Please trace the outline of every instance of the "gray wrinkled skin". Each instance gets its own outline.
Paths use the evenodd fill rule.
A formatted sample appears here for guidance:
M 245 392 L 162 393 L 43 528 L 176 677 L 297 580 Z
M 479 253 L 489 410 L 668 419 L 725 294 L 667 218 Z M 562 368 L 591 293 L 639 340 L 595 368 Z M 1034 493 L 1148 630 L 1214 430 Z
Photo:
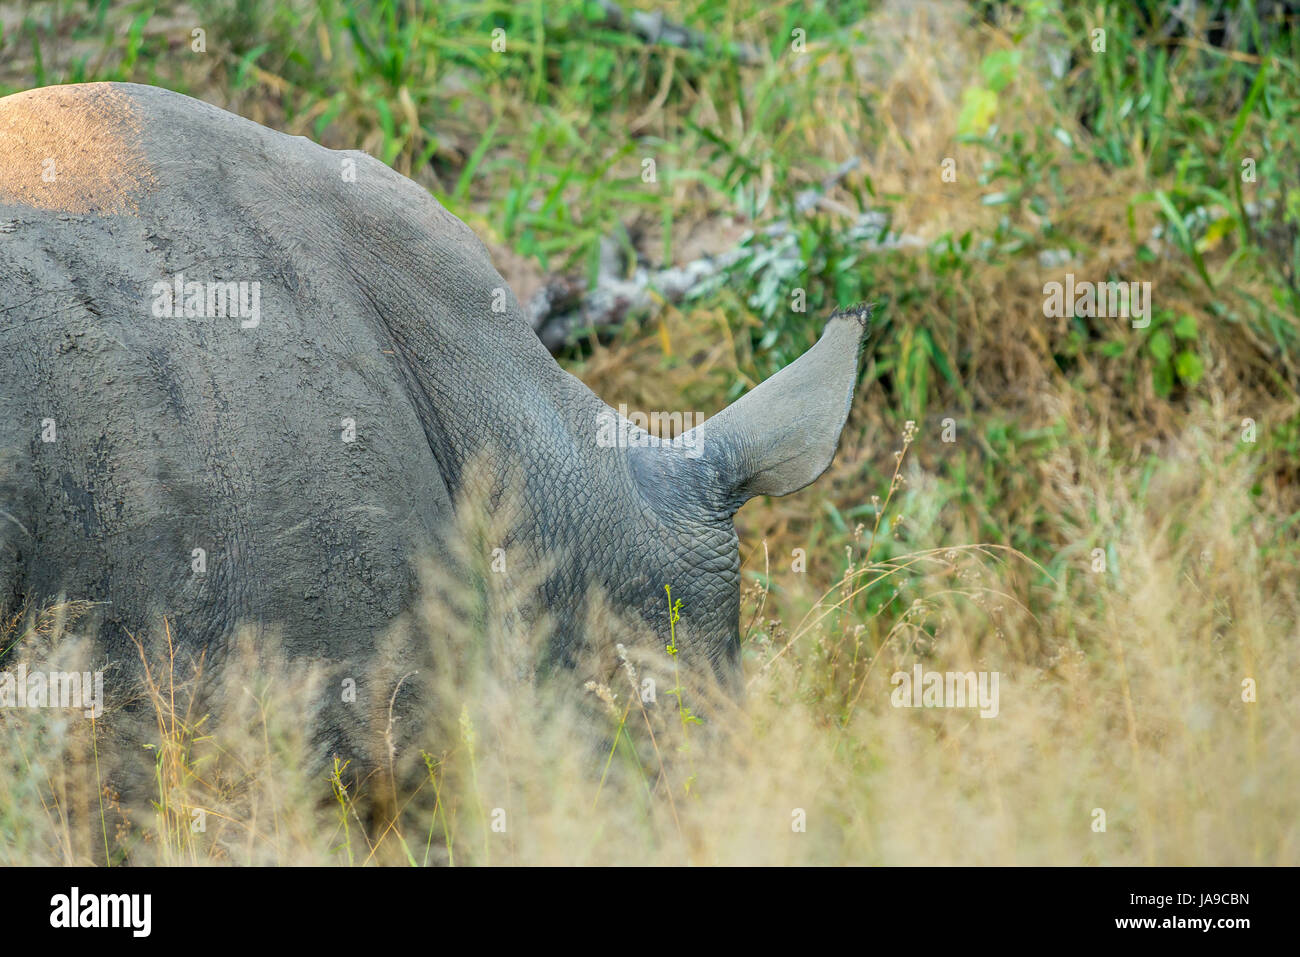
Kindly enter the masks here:
M 164 617 L 181 652 L 219 666 L 236 627 L 277 628 L 286 651 L 356 676 L 362 693 L 386 704 L 392 687 L 368 688 L 366 663 L 383 631 L 410 610 L 418 592 L 414 559 L 445 556 L 453 506 L 484 446 L 522 478 L 520 521 L 509 547 L 555 563 L 544 588 L 545 606 L 558 624 L 547 658 L 573 664 L 586 597 L 593 586 L 666 633 L 665 582 L 684 607 L 677 641 L 688 661 L 707 662 L 725 687 L 737 685 L 739 574 L 733 512 L 753 494 L 784 494 L 812 481 L 829 464 L 852 397 L 866 309 L 833 318 L 819 347 L 704 425 L 705 455 L 690 459 L 680 447 L 602 448 L 595 441 L 602 400 L 552 361 L 474 234 L 418 186 L 363 153 L 334 151 L 275 132 L 185 96 L 137 85 L 95 84 L 0 99 L 0 164 L 15 184 L 0 190 L 0 603 L 6 611 L 64 596 L 98 601 L 93 626 L 119 683 L 138 658 L 131 634 L 157 641 Z M 155 317 L 151 288 L 179 273 L 188 281 L 260 281 L 260 324 L 245 329 L 238 319 Z M 359 754 L 345 709 L 327 705 L 321 747 Z M 40 157 L 55 156 L 58 179 L 42 183 Z M 206 549 L 206 574 L 191 569 L 194 548 Z M 340 439 L 345 417 L 356 422 L 355 442 Z M 58 438 L 41 441 L 50 419 Z

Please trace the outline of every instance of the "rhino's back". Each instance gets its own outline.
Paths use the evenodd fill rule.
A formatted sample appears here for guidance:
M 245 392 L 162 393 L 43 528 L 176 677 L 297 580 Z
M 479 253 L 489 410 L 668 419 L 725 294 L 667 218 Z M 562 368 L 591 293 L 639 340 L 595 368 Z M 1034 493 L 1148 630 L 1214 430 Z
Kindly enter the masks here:
M 339 660 L 362 649 L 411 598 L 413 554 L 432 548 L 451 503 L 438 461 L 437 396 L 414 376 L 410 316 L 391 316 L 401 301 L 436 325 L 442 288 L 436 280 L 403 293 L 401 282 L 416 260 L 461 273 L 456 282 L 476 283 L 492 271 L 471 233 L 419 189 L 362 154 L 338 153 L 258 126 L 195 100 L 145 86 L 96 84 L 40 90 L 0 100 L 0 165 L 14 173 L 0 185 L 0 451 L 0 605 L 66 596 L 98 601 L 110 645 L 168 620 L 180 642 L 216 653 L 235 625 L 266 623 L 280 627 L 294 650 Z M 212 315 L 222 289 L 242 295 L 240 315 Z M 166 301 L 168 284 L 186 300 Z

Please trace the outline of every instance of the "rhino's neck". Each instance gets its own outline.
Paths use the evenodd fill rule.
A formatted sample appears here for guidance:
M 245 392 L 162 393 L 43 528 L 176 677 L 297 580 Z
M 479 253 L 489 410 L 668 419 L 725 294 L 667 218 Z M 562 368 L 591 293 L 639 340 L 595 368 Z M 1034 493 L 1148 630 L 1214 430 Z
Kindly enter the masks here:
M 431 384 L 435 458 L 456 504 L 455 531 L 461 548 L 483 549 L 482 562 L 499 547 L 505 552 L 509 579 L 540 590 L 538 596 L 555 615 L 548 638 L 551 660 L 572 662 L 580 647 L 592 585 L 609 594 L 630 576 L 620 565 L 632 551 L 622 547 L 640 524 L 640 503 L 627 449 L 604 447 L 597 438 L 601 420 L 610 410 L 588 387 L 561 369 L 539 344 L 521 356 L 498 350 L 473 362 L 473 380 L 450 374 L 452 367 L 424 371 Z
M 492 519 L 512 526 L 493 531 L 532 557 L 558 559 L 578 573 L 595 536 L 632 520 L 640 504 L 627 450 L 600 442 L 601 420 L 612 413 L 605 403 L 577 378 L 562 370 L 522 319 L 498 316 L 477 326 L 453 323 L 414 354 L 406 352 L 404 365 L 417 387 L 411 390 L 442 478 L 457 503 L 487 500 L 502 508 Z
M 529 481 L 530 486 L 543 479 L 559 485 L 572 479 L 571 493 L 581 494 L 584 474 L 588 483 L 595 478 L 594 471 L 617 464 L 610 456 L 597 454 L 597 426 L 605 404 L 579 380 L 562 370 L 539 344 L 540 355 L 517 355 L 501 349 L 472 362 L 465 356 L 425 376 L 430 379 L 431 413 L 443 442 L 436 450 L 448 481 L 458 489 L 467 483 L 466 470 L 488 466 L 499 473 L 517 469 L 516 479 Z
M 536 336 L 510 290 L 474 234 L 420 188 L 382 167 L 359 160 L 363 166 L 374 165 L 373 174 L 359 177 L 354 232 L 338 250 L 338 259 L 350 268 L 362 298 L 357 305 L 379 324 L 399 373 L 405 377 L 442 476 L 453 496 L 462 495 L 483 468 L 526 484 L 524 504 L 544 535 L 582 526 L 574 519 L 575 501 L 619 494 L 631 484 L 625 456 L 603 454 L 597 443 L 597 427 L 605 404 L 578 380 L 562 370 Z

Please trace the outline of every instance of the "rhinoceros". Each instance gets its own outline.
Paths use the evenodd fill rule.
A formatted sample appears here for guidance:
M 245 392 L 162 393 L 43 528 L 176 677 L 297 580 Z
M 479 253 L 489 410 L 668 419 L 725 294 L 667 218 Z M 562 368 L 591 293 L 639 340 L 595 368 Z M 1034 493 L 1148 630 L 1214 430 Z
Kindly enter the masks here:
M 465 488 L 486 477 L 510 482 L 517 503 L 507 551 L 545 566 L 540 608 L 555 624 L 544 655 L 552 667 L 573 663 L 593 594 L 642 618 L 649 633 L 669 637 L 664 585 L 682 605 L 675 633 L 682 660 L 736 688 L 741 571 L 733 515 L 752 496 L 790 494 L 829 468 L 852 401 L 870 307 L 837 310 L 810 351 L 706 421 L 672 440 L 649 436 L 562 368 L 541 344 L 479 238 L 423 188 L 361 151 L 334 151 L 167 90 L 134 84 L 96 83 L 38 89 L 0 99 L 0 603 L 8 615 L 65 597 L 93 602 L 92 628 L 104 662 L 124 666 L 166 630 L 175 648 L 216 668 L 237 629 L 275 630 L 287 654 L 365 673 L 381 632 L 410 612 L 419 590 L 417 564 L 449 555 Z M 338 707 L 320 737 L 326 747 L 360 749 Z M 387 703 L 391 687 L 368 689 Z

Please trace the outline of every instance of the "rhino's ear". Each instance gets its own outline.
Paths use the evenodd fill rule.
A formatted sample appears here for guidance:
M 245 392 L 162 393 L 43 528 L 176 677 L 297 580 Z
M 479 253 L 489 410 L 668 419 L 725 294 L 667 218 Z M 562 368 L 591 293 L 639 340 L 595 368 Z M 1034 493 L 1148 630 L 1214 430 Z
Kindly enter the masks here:
M 835 312 L 819 340 L 809 351 L 700 426 L 702 454 L 726 511 L 732 512 L 755 495 L 784 495 L 809 485 L 830 466 L 852 402 L 860 353 L 869 327 L 872 305 L 864 304 Z

